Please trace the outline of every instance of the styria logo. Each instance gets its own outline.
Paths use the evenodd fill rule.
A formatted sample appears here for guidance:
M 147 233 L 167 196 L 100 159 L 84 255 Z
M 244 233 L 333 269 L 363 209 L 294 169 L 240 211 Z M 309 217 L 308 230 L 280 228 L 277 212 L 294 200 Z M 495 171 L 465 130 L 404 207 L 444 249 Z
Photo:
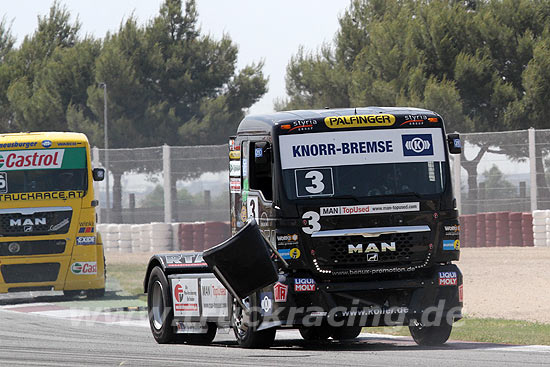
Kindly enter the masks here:
M 413 135 L 402 135 L 403 149 L 404 156 L 422 156 L 433 155 L 433 147 L 432 138 L 431 134 L 415 134 Z

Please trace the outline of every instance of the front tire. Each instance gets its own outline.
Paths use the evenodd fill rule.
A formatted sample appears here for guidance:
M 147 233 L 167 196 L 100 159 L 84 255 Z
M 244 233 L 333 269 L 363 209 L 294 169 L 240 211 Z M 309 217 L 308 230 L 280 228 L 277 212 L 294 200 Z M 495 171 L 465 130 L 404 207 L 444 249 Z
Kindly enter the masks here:
M 154 267 L 150 274 L 148 283 L 147 296 L 148 312 L 150 327 L 154 338 L 159 344 L 163 344 L 175 342 L 177 338 L 172 325 L 173 321 L 173 311 L 171 299 L 170 289 L 167 278 L 160 267 Z
M 268 348 L 272 346 L 275 339 L 276 332 L 276 328 L 271 328 L 259 331 L 255 330 L 257 324 L 260 319 L 260 314 L 256 311 L 251 311 L 250 315 L 248 315 L 243 311 L 241 306 L 233 299 L 231 325 L 234 331 L 238 343 L 240 347 L 253 349 L 264 348 Z
M 341 341 L 342 340 L 350 340 L 354 339 L 358 337 L 362 330 L 362 326 L 342 326 L 340 327 L 335 327 L 331 335 L 333 339 Z
M 423 346 L 436 346 L 444 344 L 448 339 L 451 333 L 452 329 L 452 324 L 449 324 L 444 318 L 440 325 L 424 326 L 420 326 L 410 325 L 409 328 L 412 337 L 417 344 Z

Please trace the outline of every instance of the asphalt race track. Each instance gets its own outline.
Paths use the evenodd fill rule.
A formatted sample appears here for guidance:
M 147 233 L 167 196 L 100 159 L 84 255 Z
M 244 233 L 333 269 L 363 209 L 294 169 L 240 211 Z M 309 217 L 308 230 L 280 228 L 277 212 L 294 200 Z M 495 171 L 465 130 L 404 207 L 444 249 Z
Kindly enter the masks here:
M 238 348 L 229 330 L 223 330 L 211 346 L 172 345 L 157 345 L 144 322 L 137 326 L 124 326 L 99 322 L 59 319 L 46 316 L 0 309 L 0 366 L 179 366 L 184 365 L 199 366 L 203 365 L 302 366 L 360 365 L 365 366 L 406 366 L 410 365 L 431 366 L 525 366 L 550 364 L 550 347 L 530 346 L 510 346 L 480 343 L 450 342 L 443 347 L 431 348 L 418 347 L 408 338 L 362 336 L 356 341 L 345 344 L 333 342 L 314 344 L 304 342 L 296 331 L 279 331 L 274 347 L 266 350 L 249 350 Z

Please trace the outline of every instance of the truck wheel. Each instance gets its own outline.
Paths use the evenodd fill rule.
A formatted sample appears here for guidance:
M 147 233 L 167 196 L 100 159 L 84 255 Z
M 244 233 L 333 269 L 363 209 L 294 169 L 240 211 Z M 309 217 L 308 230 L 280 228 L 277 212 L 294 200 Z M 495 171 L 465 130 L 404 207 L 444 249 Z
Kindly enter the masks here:
M 326 340 L 330 337 L 333 332 L 333 328 L 328 325 L 322 325 L 323 326 L 300 327 L 299 331 L 304 340 L 309 341 L 322 341 Z
M 149 278 L 147 293 L 148 312 L 150 327 L 154 338 L 159 344 L 163 344 L 175 342 L 177 338 L 172 326 L 173 318 L 173 312 L 169 285 L 166 277 L 161 268 L 157 266 L 151 272 Z
M 63 290 L 64 297 L 69 298 L 75 298 L 81 295 L 82 293 L 82 291 L 80 290 Z
M 86 291 L 86 294 L 87 298 L 91 299 L 95 299 L 104 297 L 105 295 L 105 288 L 102 288 L 98 289 L 91 289 Z
M 274 341 L 276 333 L 276 328 L 271 328 L 259 331 L 256 331 L 254 325 L 252 325 L 251 320 L 257 322 L 260 317 L 257 311 L 252 311 L 250 316 L 243 312 L 242 307 L 233 299 L 232 311 L 231 326 L 233 329 L 239 346 L 246 348 L 267 348 L 271 347 Z
M 409 328 L 411 335 L 416 343 L 423 346 L 435 346 L 444 344 L 448 339 L 451 333 L 452 325 L 446 322 L 446 320 L 442 320 L 441 324 L 437 326 L 418 326 L 410 325 Z
M 331 335 L 333 339 L 338 340 L 349 340 L 357 338 L 361 332 L 362 328 L 361 326 L 343 326 L 339 327 L 335 327 Z

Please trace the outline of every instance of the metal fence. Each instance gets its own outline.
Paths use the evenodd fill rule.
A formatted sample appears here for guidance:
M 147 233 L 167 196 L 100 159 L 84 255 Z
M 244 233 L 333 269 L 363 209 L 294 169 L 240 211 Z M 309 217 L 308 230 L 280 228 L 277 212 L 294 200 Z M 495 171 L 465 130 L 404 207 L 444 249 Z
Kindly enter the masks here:
M 106 181 L 96 183 L 96 195 L 100 200 L 100 223 L 190 222 L 197 221 L 229 221 L 228 149 L 227 145 L 173 147 L 165 146 L 159 147 L 108 150 L 109 168 L 109 196 L 106 190 Z M 504 211 L 530 211 L 538 209 L 550 209 L 550 177 L 546 173 L 550 163 L 550 130 L 525 130 L 504 132 L 461 134 L 464 154 L 451 156 L 451 170 L 458 207 L 461 214 Z M 92 154 L 95 167 L 103 166 L 106 156 L 106 150 L 94 148 Z

